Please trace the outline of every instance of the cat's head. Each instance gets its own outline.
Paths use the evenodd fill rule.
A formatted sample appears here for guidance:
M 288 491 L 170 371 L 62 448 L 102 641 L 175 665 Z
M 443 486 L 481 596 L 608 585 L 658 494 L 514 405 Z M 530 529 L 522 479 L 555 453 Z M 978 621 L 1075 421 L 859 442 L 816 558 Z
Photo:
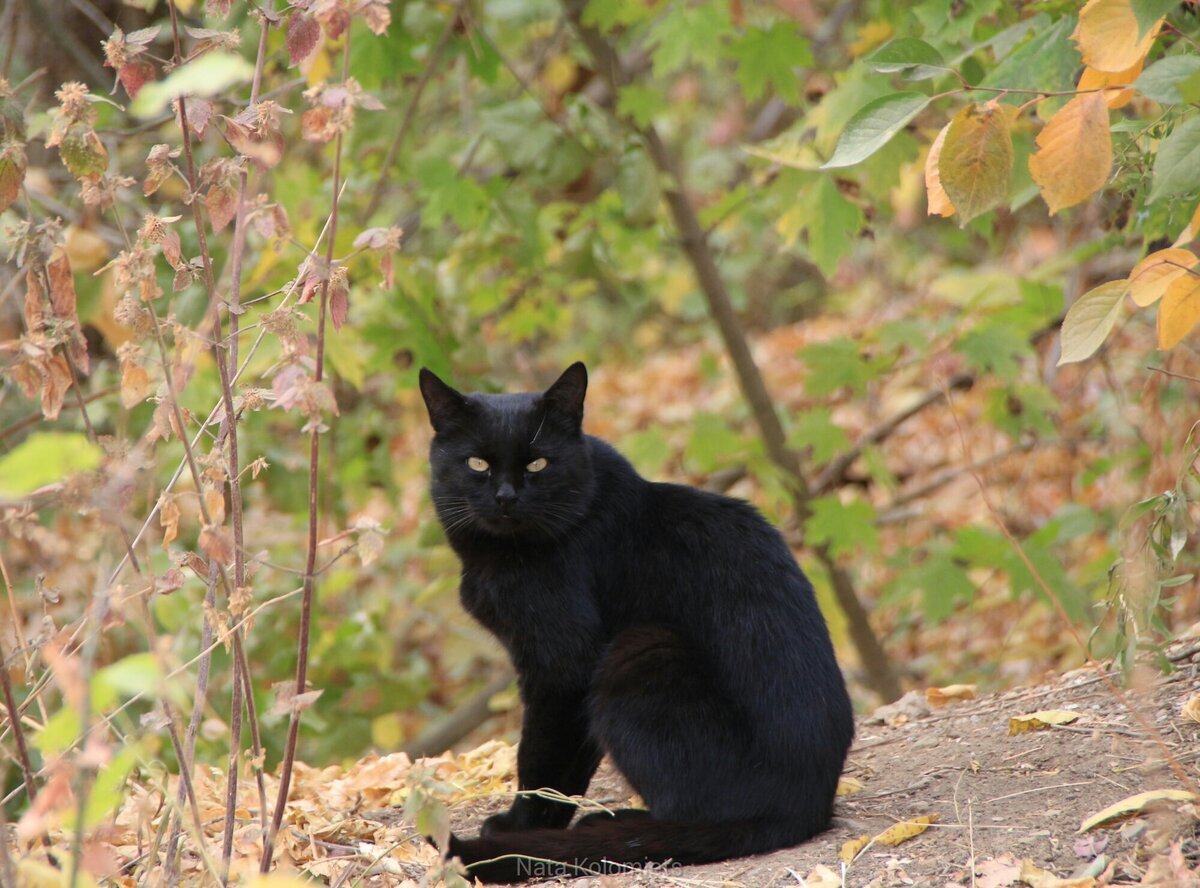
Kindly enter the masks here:
M 461 394 L 427 369 L 420 370 L 420 386 L 435 433 L 431 447 L 432 495 L 441 522 L 451 538 L 482 534 L 498 537 L 560 537 L 582 518 L 592 491 L 592 472 L 588 446 L 582 431 L 583 407 L 587 384 L 586 367 L 578 362 L 569 367 L 544 393 L 491 394 Z

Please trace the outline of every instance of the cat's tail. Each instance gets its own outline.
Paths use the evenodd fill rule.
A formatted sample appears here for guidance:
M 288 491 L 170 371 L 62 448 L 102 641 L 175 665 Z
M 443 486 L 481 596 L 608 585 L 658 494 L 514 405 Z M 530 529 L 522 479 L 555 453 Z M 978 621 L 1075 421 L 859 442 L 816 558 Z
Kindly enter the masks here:
M 573 876 L 622 872 L 647 863 L 700 864 L 769 851 L 797 844 L 826 829 L 827 823 L 818 825 L 798 820 L 759 820 L 696 824 L 640 818 L 598 818 L 594 815 L 583 824 L 571 829 L 540 829 L 521 832 L 497 833 L 476 839 L 451 838 L 447 855 L 460 857 L 471 876 L 488 883 L 508 883 L 566 875 Z

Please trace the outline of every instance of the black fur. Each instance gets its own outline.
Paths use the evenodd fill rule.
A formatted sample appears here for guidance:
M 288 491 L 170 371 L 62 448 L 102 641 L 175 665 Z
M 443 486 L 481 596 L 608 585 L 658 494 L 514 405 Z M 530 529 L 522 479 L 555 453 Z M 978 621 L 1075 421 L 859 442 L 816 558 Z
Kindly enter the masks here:
M 516 666 L 525 713 L 518 762 L 520 790 L 550 788 L 568 795 L 583 795 L 603 753 L 608 753 L 650 809 L 589 816 L 567 830 L 576 806 L 535 796 L 519 795 L 509 810 L 486 819 L 479 839 L 452 838 L 446 853 L 460 857 L 474 876 L 496 883 L 669 860 L 684 864 L 708 862 L 795 845 L 828 827 L 838 778 L 853 734 L 852 707 L 810 584 L 780 535 L 747 503 L 684 486 L 647 482 L 609 444 L 581 432 L 587 370 L 577 362 L 546 393 L 461 395 L 424 368 L 419 379 L 435 432 L 431 450 L 433 501 L 450 542 L 462 561 L 461 598 L 466 609 L 502 641 Z M 471 457 L 487 460 L 487 471 L 472 471 Z M 548 462 L 540 473 L 526 469 L 538 457 Z

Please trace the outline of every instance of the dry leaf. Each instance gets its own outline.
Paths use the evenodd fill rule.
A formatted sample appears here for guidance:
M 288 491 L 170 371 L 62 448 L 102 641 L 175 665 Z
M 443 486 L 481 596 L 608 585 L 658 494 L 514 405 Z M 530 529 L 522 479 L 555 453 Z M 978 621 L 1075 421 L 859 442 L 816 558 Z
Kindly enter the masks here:
M 1188 249 L 1170 248 L 1157 251 L 1148 255 L 1134 267 L 1129 276 L 1129 295 L 1136 304 L 1141 307 L 1149 306 L 1161 298 L 1173 282 L 1198 263 L 1197 257 Z
M 798 877 L 802 888 L 842 888 L 842 881 L 840 876 L 824 865 L 817 865 L 807 876 Z
M 945 706 L 955 702 L 976 699 L 976 684 L 957 684 L 939 688 L 926 688 L 925 693 L 927 702 L 935 708 Z
M 1070 879 L 1063 879 L 1034 865 L 1030 859 L 1024 859 L 1019 876 L 1019 880 L 1034 888 L 1091 888 L 1097 884 L 1095 877 L 1085 877 Z
M 1021 865 L 1011 853 L 1004 853 L 998 857 L 980 862 L 976 866 L 976 873 L 978 877 L 975 883 L 976 888 L 1006 888 L 1016 882 L 1020 875 Z
M 1200 694 L 1194 694 L 1184 703 L 1181 709 L 1181 715 L 1185 718 L 1191 721 L 1200 723 Z
M 1190 801 L 1196 798 L 1195 794 L 1184 790 L 1163 789 L 1148 791 L 1132 795 L 1109 806 L 1085 819 L 1081 824 L 1078 832 L 1084 832 L 1114 820 L 1129 816 L 1141 811 L 1149 804 L 1157 802 L 1179 801 L 1183 802 Z
M 843 843 L 839 852 L 839 858 L 846 863 L 851 863 L 871 841 L 871 837 L 865 834 Z
M 1053 115 L 1036 138 L 1038 149 L 1029 159 L 1029 169 L 1049 208 L 1051 215 L 1081 202 L 1099 190 L 1106 184 L 1112 164 L 1112 149 L 1108 107 L 1101 92 L 1077 95 Z
M 1080 714 L 1074 711 L 1064 710 L 1043 710 L 1032 713 L 1011 717 L 1009 721 L 1009 736 L 1036 730 L 1053 725 L 1063 725 L 1072 723 L 1078 720 Z
M 840 797 L 845 796 L 849 796 L 862 790 L 863 786 L 861 781 L 853 777 L 844 776 L 839 779 L 836 792 L 836 795 Z
M 1158 330 L 1159 348 L 1165 350 L 1173 347 L 1183 340 L 1200 321 L 1200 273 L 1188 273 L 1179 277 L 1169 285 L 1162 299 L 1158 316 Z
M 228 565 L 233 559 L 233 543 L 231 534 L 227 528 L 216 526 L 209 526 L 202 529 L 198 539 L 198 547 L 208 558 L 223 565 Z
M 1088 67 L 1105 72 L 1124 72 L 1146 57 L 1162 23 L 1161 18 L 1139 39 L 1139 26 L 1130 0 L 1089 0 L 1080 11 L 1078 23 L 1072 37 L 1077 43 L 1084 62 Z
M 930 825 L 938 820 L 938 814 L 931 814 L 908 819 L 895 824 L 872 838 L 873 843 L 889 846 L 896 846 L 924 832 Z

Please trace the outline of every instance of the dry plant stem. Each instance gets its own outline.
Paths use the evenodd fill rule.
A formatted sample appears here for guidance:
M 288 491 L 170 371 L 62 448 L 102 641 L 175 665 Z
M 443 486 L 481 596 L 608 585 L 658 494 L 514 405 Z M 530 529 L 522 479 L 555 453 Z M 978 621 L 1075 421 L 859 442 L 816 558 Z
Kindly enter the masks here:
M 743 394 L 749 405 L 770 460 L 784 472 L 790 482 L 797 521 L 801 525 L 810 512 L 811 492 L 797 456 L 787 445 L 783 427 L 754 358 L 707 239 L 687 193 L 686 182 L 677 160 L 652 125 L 634 129 L 640 136 L 655 167 L 667 181 L 664 192 L 684 252 L 693 269 L 731 361 Z M 836 561 L 826 545 L 813 548 L 827 572 L 836 597 L 847 618 L 849 631 L 861 658 L 870 686 L 887 703 L 900 697 L 900 687 L 891 664 L 873 629 L 848 573 Z M 601 33 L 583 24 L 581 17 L 582 6 L 579 0 L 565 0 L 567 13 L 615 96 L 624 81 L 617 54 Z
M 265 780 L 263 768 L 263 747 L 256 712 L 251 675 L 242 639 L 242 632 L 233 632 L 234 655 L 237 659 L 239 666 L 235 673 L 235 677 L 240 674 L 243 685 L 243 692 L 246 703 L 246 715 L 251 735 L 251 751 L 259 798 L 260 826 L 265 837 L 268 827 Z M 240 629 L 240 623 L 234 627 Z
M 318 497 L 321 424 L 314 423 L 310 433 L 308 489 L 308 531 L 306 565 L 303 585 L 295 680 L 296 693 L 303 693 L 306 685 L 312 604 L 314 593 L 316 560 L 318 544 Z M 277 797 L 270 828 L 266 834 L 260 866 L 260 873 L 268 873 L 272 863 L 275 840 L 281 826 L 290 788 L 301 710 L 293 706 L 291 711 Z M 325 259 L 327 271 L 333 269 L 338 219 L 343 134 L 339 132 L 335 140 L 329 232 Z M 320 287 L 314 380 L 319 384 L 323 381 L 327 309 L 328 305 L 329 274 L 325 274 Z M 351 30 L 347 30 L 344 37 L 342 68 L 343 83 L 348 77 Z
M 44 415 L 39 411 L 26 416 L 0 431 L 0 442 L 13 435 L 25 429 L 41 423 L 45 421 Z M 119 386 L 114 385 L 93 392 L 82 399 L 84 404 L 88 404 L 106 397 L 119 391 Z
M 426 62 L 424 70 L 413 91 L 398 128 L 386 153 L 380 173 L 363 218 L 368 220 L 376 212 L 385 194 L 385 187 L 396 158 L 413 120 L 422 95 L 440 61 L 464 7 L 466 0 L 459 0 L 451 11 L 450 17 L 432 52 Z
M 9 829 L 4 807 L 0 804 L 0 884 L 16 886 L 16 878 L 9 851 Z
M 76 821 L 72 840 L 68 884 L 69 888 L 76 888 L 83 848 L 85 828 L 85 815 L 90 788 L 87 769 L 76 765 L 73 786 L 76 802 Z M 81 661 L 81 674 L 84 678 L 82 698 L 80 706 L 80 725 L 85 732 L 89 729 L 92 715 L 91 682 L 99 642 L 100 632 L 96 631 L 85 640 Z M 91 608 L 95 613 L 95 625 L 102 628 L 109 608 L 108 587 L 100 587 L 93 598 Z
M 972 467 L 971 474 L 979 489 L 983 504 L 1011 547 L 1052 604 L 1057 616 L 1076 644 L 1083 656 L 1086 665 L 1098 670 L 1100 679 L 1120 705 L 1126 709 L 1153 743 L 1159 747 L 1166 763 L 1185 788 L 1200 796 L 1200 785 L 1183 767 L 1152 720 L 1129 700 L 1128 696 L 1112 679 L 1107 672 L 1088 652 L 1088 646 L 1064 608 L 1059 597 L 1041 575 L 992 503 L 985 483 L 977 471 Z M 967 463 L 973 462 L 970 445 L 955 408 L 951 393 L 947 387 L 945 393 Z
M 9 724 L 14 737 L 17 749 L 17 755 L 21 768 L 28 801 L 33 802 L 37 791 L 19 712 L 13 693 L 6 660 L 0 666 L 0 677 Z M 0 651 L 0 659 L 4 658 Z

